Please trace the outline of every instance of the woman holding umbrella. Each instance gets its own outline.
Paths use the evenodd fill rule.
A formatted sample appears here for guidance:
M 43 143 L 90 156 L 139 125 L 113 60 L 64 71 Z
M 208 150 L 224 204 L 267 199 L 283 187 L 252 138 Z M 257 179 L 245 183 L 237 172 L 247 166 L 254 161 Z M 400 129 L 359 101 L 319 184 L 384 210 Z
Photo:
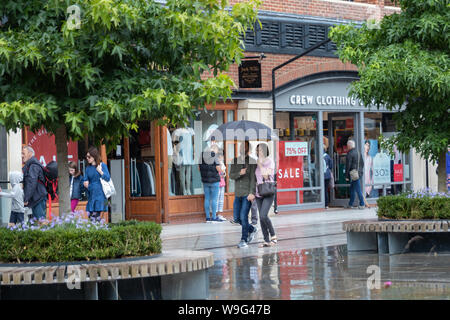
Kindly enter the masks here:
M 225 123 L 218 127 L 211 135 L 217 141 L 242 141 L 240 157 L 235 158 L 230 171 L 229 177 L 235 181 L 235 200 L 233 206 L 233 214 L 234 222 L 240 223 L 242 227 L 241 241 L 238 245 L 239 248 L 246 248 L 250 242 L 254 239 L 258 230 L 256 226 L 249 224 L 248 217 L 252 201 L 255 201 L 256 185 L 256 160 L 250 157 L 250 146 L 249 141 L 262 141 L 272 140 L 272 129 L 262 123 L 247 120 L 235 121 Z M 265 200 L 267 205 L 269 200 Z

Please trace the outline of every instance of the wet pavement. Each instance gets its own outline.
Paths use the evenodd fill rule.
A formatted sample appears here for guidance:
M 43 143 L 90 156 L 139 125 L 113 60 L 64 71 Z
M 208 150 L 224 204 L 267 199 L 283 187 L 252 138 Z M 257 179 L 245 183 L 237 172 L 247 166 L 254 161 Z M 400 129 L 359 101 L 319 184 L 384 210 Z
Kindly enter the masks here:
M 428 254 L 381 255 L 369 252 L 347 253 L 346 234 L 342 230 L 342 221 L 376 218 L 375 209 L 360 210 L 340 210 L 321 212 L 271 216 L 279 241 L 276 247 L 266 248 L 259 248 L 262 238 L 261 231 L 255 240 L 248 248 L 240 249 L 236 247 L 240 239 L 240 228 L 229 223 L 211 224 L 202 223 L 183 225 L 163 225 L 163 250 L 178 249 L 214 251 L 215 265 L 209 270 L 210 290 L 210 300 L 244 299 L 248 300 L 261 299 L 269 300 L 276 299 L 291 300 L 324 299 L 367 299 L 371 300 L 386 299 L 450 299 L 450 253 Z M 380 280 L 377 284 L 374 275 L 379 271 Z

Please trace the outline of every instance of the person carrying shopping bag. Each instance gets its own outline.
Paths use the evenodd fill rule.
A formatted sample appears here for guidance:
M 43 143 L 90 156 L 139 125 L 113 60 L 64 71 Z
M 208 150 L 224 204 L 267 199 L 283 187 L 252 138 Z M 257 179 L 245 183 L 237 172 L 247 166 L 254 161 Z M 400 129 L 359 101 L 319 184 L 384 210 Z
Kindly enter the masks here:
M 108 182 L 111 178 L 106 164 L 102 163 L 99 151 L 94 147 L 90 147 L 87 153 L 86 158 L 89 165 L 86 167 L 85 174 L 83 178 L 83 185 L 88 191 L 88 202 L 86 206 L 86 210 L 90 219 L 100 220 L 101 212 L 108 212 L 107 199 L 104 193 L 100 178 Z

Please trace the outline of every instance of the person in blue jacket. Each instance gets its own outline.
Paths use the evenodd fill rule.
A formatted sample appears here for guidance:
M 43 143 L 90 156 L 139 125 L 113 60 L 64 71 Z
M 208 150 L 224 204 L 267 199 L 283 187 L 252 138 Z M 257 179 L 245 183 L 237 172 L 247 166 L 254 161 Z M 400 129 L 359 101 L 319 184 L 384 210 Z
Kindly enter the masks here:
M 86 167 L 85 174 L 83 178 L 83 185 L 88 191 L 88 202 L 86 206 L 86 210 L 88 213 L 90 219 L 94 218 L 99 221 L 101 213 L 108 211 L 107 200 L 104 194 L 100 178 L 104 179 L 106 181 L 110 181 L 110 174 L 106 165 L 101 160 L 100 154 L 97 148 L 91 146 L 87 153 L 86 158 L 89 165 Z
M 71 212 L 75 212 L 75 210 L 82 196 L 83 186 L 83 182 L 82 184 L 83 177 L 79 171 L 78 168 L 77 164 L 74 162 L 69 162 L 69 173 L 70 175 L 69 180 L 70 190 L 71 208 Z

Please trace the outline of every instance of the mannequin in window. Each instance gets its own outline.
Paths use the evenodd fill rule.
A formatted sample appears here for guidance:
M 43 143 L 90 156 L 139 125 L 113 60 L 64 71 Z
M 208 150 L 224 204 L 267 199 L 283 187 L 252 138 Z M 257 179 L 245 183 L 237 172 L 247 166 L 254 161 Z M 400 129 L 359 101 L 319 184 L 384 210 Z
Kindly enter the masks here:
M 364 167 L 365 174 L 364 176 L 365 182 L 366 188 L 365 186 L 366 197 L 370 197 L 372 196 L 372 192 L 373 186 L 370 185 L 373 184 L 373 159 L 371 155 L 370 157 L 370 148 L 371 148 L 369 140 L 366 140 L 364 146 L 364 162 L 365 166 Z
M 173 158 L 173 154 L 174 152 L 172 142 L 172 138 L 170 133 L 168 129 L 166 127 L 167 133 L 167 140 L 168 160 L 168 180 L 169 194 L 170 196 L 174 196 L 175 195 L 172 189 L 172 181 L 171 176 L 172 178 Z
M 174 131 L 174 136 L 178 137 L 178 153 L 180 165 L 180 178 L 179 176 L 180 191 L 182 195 L 191 195 L 191 188 L 192 166 L 194 164 L 193 155 L 193 144 L 192 140 L 194 135 L 194 130 L 191 128 L 181 128 Z

